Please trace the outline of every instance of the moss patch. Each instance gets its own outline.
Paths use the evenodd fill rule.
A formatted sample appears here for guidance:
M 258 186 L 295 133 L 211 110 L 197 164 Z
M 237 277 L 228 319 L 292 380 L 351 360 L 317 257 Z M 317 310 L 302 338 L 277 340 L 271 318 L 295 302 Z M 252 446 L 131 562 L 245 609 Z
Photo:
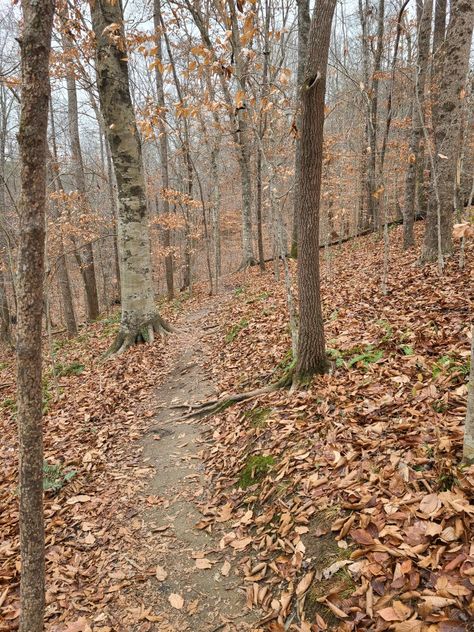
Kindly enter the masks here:
M 272 411 L 272 408 L 258 407 L 249 410 L 244 412 L 244 417 L 249 420 L 250 424 L 253 428 L 261 428 L 265 426 L 266 422 Z
M 340 548 L 331 531 L 319 536 L 311 535 L 311 533 L 323 532 L 330 527 L 335 518 L 341 513 L 337 506 L 318 513 L 311 522 L 309 534 L 303 537 L 307 555 L 312 561 L 312 566 L 318 575 L 335 563 L 346 560 L 350 557 L 351 550 Z M 340 621 L 334 613 L 323 603 L 318 600 L 330 594 L 336 594 L 339 606 L 343 605 L 345 599 L 349 598 L 355 589 L 354 580 L 346 568 L 342 567 L 327 579 L 314 580 L 305 597 L 304 610 L 307 619 L 311 621 L 315 619 L 316 614 L 320 615 L 326 622 L 329 630 L 336 628 Z
M 270 455 L 266 456 L 260 455 L 253 455 L 248 457 L 246 464 L 242 470 L 239 478 L 238 485 L 240 488 L 244 490 L 258 482 L 270 471 L 275 462 L 274 457 Z

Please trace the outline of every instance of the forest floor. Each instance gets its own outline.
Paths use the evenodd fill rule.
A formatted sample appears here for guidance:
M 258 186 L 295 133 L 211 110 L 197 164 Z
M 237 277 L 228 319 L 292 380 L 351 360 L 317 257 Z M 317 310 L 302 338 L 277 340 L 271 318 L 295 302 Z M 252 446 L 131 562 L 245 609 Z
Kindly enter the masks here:
M 463 271 L 453 255 L 440 279 L 435 266 L 417 266 L 417 252 L 401 253 L 399 228 L 390 232 L 390 269 L 387 295 L 381 291 L 382 245 L 375 234 L 322 253 L 322 282 L 327 342 L 333 371 L 294 393 L 283 390 L 253 398 L 203 420 L 183 419 L 194 403 L 231 392 L 248 390 L 277 380 L 292 362 L 284 286 L 271 273 L 252 270 L 227 277 L 220 296 L 210 298 L 199 286 L 193 298 L 160 305 L 177 330 L 165 340 L 137 348 L 103 365 L 101 357 L 118 326 L 116 313 L 84 328 L 75 340 L 55 339 L 45 364 L 44 397 L 48 632 L 167 632 L 193 630 L 206 632 L 358 630 L 408 632 L 457 632 L 473 630 L 474 552 L 474 469 L 459 466 L 469 366 L 469 320 L 472 316 L 474 248 L 468 247 Z M 0 375 L 1 401 L 0 560 L 0 631 L 15 630 L 18 622 L 18 545 L 14 373 L 13 357 L 5 351 Z

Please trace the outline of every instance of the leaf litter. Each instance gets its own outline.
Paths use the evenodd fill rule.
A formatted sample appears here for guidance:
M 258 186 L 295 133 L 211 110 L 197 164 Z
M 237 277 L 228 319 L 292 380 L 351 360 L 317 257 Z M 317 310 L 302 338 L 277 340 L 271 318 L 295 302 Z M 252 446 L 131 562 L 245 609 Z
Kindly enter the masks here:
M 333 248 L 322 269 L 327 344 L 334 362 L 330 374 L 314 379 L 306 390 L 271 392 L 227 409 L 212 417 L 204 455 L 209 486 L 196 529 L 221 533 L 219 549 L 230 554 L 212 570 L 213 558 L 197 557 L 203 572 L 236 573 L 247 593 L 247 606 L 261 610 L 261 622 L 254 630 L 284 631 L 363 630 L 406 632 L 455 632 L 468 629 L 473 616 L 474 548 L 472 541 L 474 469 L 460 467 L 469 349 L 469 319 L 472 312 L 472 246 L 466 247 L 466 269 L 460 270 L 452 257 L 441 279 L 433 266 L 417 267 L 415 252 L 401 253 L 399 231 L 394 231 L 388 294 L 380 292 L 381 248 L 374 235 Z M 45 460 L 76 474 L 55 494 L 46 493 L 47 595 L 47 629 L 54 632 L 130 630 L 116 614 L 124 593 L 150 571 L 127 556 L 142 526 L 137 517 L 141 506 L 159 505 L 162 500 L 143 496 L 153 469 L 141 459 L 137 441 L 151 424 L 150 392 L 167 376 L 179 350 L 162 341 L 135 349 L 108 364 L 98 363 L 109 342 L 98 322 L 56 351 L 63 365 L 78 359 L 86 368 L 81 374 L 61 377 L 45 418 Z M 222 395 L 272 382 L 291 360 L 283 283 L 276 283 L 270 272 L 261 275 L 252 269 L 228 279 L 240 289 L 214 311 L 201 335 L 213 352 L 207 365 Z M 18 627 L 19 581 L 14 393 L 13 364 L 7 359 L 2 370 L 2 471 L 0 494 L 0 631 Z M 127 604 L 127 621 L 141 622 L 142 630 L 173 630 L 169 612 L 155 612 L 152 604 Z M 238 479 L 252 456 L 270 457 L 269 465 L 243 490 Z M 170 611 L 189 607 L 179 592 L 169 595 Z M 185 309 L 191 311 L 207 300 L 203 288 Z M 149 572 L 163 582 L 169 569 L 155 567 Z M 244 319 L 247 324 L 230 339 L 229 330 Z

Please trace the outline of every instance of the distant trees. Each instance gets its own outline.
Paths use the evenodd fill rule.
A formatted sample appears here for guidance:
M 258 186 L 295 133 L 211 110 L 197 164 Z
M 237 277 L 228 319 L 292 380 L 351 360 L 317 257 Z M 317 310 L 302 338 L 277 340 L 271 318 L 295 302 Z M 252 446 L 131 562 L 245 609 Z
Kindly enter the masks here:
M 123 12 L 121 0 L 112 3 L 107 0 L 93 0 L 90 4 L 93 28 L 96 42 L 96 60 L 101 111 L 105 122 L 117 181 L 119 202 L 118 221 L 122 314 L 119 334 L 110 349 L 110 353 L 121 353 L 136 342 L 153 341 L 155 332 L 161 333 L 170 331 L 170 327 L 158 314 L 155 303 L 150 246 L 149 224 L 142 159 L 141 144 L 130 94 L 126 41 L 123 26 Z
M 44 584 L 45 564 L 43 502 L 42 377 L 42 333 L 45 231 L 47 142 L 48 109 L 50 96 L 49 67 L 54 4 L 51 0 L 22 0 L 23 25 L 20 39 L 21 61 L 21 112 L 18 138 L 21 164 L 21 195 L 19 204 L 20 222 L 18 253 L 17 322 L 17 396 L 20 466 L 19 470 L 21 579 L 20 593 L 21 609 L 19 628 L 21 632 L 42 632 L 45 600 Z
M 316 373 L 324 373 L 327 365 L 320 288 L 319 263 L 319 222 L 323 148 L 323 130 L 327 65 L 332 23 L 336 0 L 317 0 L 312 19 L 308 42 L 307 58 L 301 92 L 301 153 L 300 172 L 297 177 L 299 184 L 297 221 L 298 229 L 298 282 L 300 302 L 298 347 L 296 372 L 297 378 L 304 378 Z

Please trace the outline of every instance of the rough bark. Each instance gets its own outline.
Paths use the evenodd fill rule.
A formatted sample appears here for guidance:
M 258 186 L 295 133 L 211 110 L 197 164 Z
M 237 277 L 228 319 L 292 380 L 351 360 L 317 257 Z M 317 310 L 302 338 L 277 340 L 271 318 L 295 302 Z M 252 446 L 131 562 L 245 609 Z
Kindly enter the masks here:
M 63 239 L 60 221 L 61 217 L 61 213 L 57 203 L 53 200 L 51 206 L 51 214 L 58 226 L 59 233 L 58 244 L 58 256 L 55 265 L 57 272 L 59 286 L 61 294 L 63 316 L 68 336 L 75 336 L 77 333 L 77 324 L 74 309 L 72 291 L 64 248 Z M 54 115 L 51 102 L 50 107 L 50 115 L 52 138 L 52 152 L 48 149 L 49 165 L 53 189 L 57 192 L 62 189 L 62 185 L 58 159 L 55 135 L 55 126 Z
M 419 175 L 423 173 L 424 155 L 422 143 L 425 112 L 425 90 L 429 60 L 432 12 L 432 0 L 417 0 L 418 51 L 415 72 L 414 102 L 412 108 L 412 128 L 409 152 L 409 159 L 406 177 L 405 202 L 403 213 L 404 220 L 403 225 L 403 246 L 406 250 L 414 245 L 414 221 L 416 210 L 416 200 L 422 199 L 421 194 L 417 196 L 418 189 L 424 185 Z
M 297 379 L 303 379 L 316 373 L 324 373 L 327 366 L 320 288 L 319 259 L 319 226 L 323 144 L 324 109 L 327 65 L 332 21 L 336 0 L 317 0 L 312 17 L 304 79 L 301 90 L 301 144 L 300 201 L 298 209 L 298 282 L 300 303 L 298 352 L 296 368 Z
M 239 166 L 242 194 L 242 242 L 243 258 L 240 268 L 257 263 L 253 254 L 251 216 L 251 206 L 252 196 L 250 162 L 250 153 L 246 115 L 242 110 L 246 108 L 238 109 L 235 116 L 235 104 L 227 82 L 226 71 L 219 62 L 211 41 L 207 27 L 197 6 L 189 0 L 185 0 L 186 6 L 190 12 L 200 33 L 203 42 L 212 55 L 213 61 L 219 69 L 219 79 L 229 113 L 233 113 L 230 117 L 231 132 Z M 232 38 L 238 47 L 240 46 L 240 38 L 233 27 Z M 232 13 L 235 17 L 235 5 Z M 236 59 L 241 60 L 241 54 Z M 241 122 L 245 123 L 242 129 Z M 235 4 L 230 0 L 232 6 Z M 245 77 L 241 78 L 245 81 Z
M 298 12 L 298 52 L 297 75 L 297 105 L 296 124 L 297 132 L 295 148 L 295 165 L 293 222 L 291 250 L 290 253 L 293 258 L 297 258 L 298 220 L 298 212 L 300 192 L 300 186 L 299 177 L 301 169 L 301 137 L 300 133 L 301 123 L 301 115 L 299 106 L 300 100 L 300 90 L 304 79 L 304 75 L 309 32 L 311 21 L 310 17 L 309 0 L 297 0 Z
M 232 48 L 235 66 L 234 70 L 238 88 L 245 95 L 240 105 L 236 107 L 237 112 L 236 116 L 238 128 L 237 135 L 238 135 L 239 161 L 242 183 L 242 242 L 243 258 L 241 264 L 241 269 L 257 263 L 253 252 L 252 229 L 252 181 L 250 163 L 250 141 L 247 109 L 246 104 L 247 83 L 246 76 L 246 64 L 242 50 L 236 10 L 234 0 L 227 0 L 227 4 L 230 15 Z
M 156 41 L 156 53 L 155 76 L 157 92 L 157 104 L 160 109 L 160 114 L 158 122 L 160 153 L 161 180 L 162 188 L 169 189 L 168 143 L 168 135 L 166 119 L 166 109 L 163 79 L 163 59 L 161 33 L 161 0 L 154 0 L 154 25 Z M 163 231 L 163 245 L 168 251 L 165 256 L 165 271 L 168 299 L 171 300 L 174 298 L 174 283 L 173 260 L 172 254 L 169 250 L 171 245 L 171 239 L 170 230 L 166 228 Z M 163 214 L 169 215 L 170 211 L 169 202 L 166 196 L 162 196 Z
M 76 82 L 73 65 L 68 65 L 66 77 L 68 120 L 68 128 L 74 179 L 76 188 L 85 205 L 88 206 L 84 166 L 80 139 L 78 119 L 78 106 Z M 86 299 L 87 315 L 89 320 L 95 320 L 100 314 L 93 249 L 90 242 L 79 247 L 78 252 L 80 259 L 80 270 L 84 285 Z M 75 45 L 69 34 L 67 13 L 64 9 L 61 16 L 62 26 L 61 34 L 64 51 L 70 55 Z
M 42 352 L 41 347 L 44 267 L 48 106 L 50 97 L 49 78 L 49 60 L 54 6 L 52 0 L 22 0 L 23 26 L 20 40 L 22 81 L 20 125 L 18 137 L 21 166 L 20 229 L 18 259 L 17 332 L 17 394 L 20 467 L 19 472 L 21 577 L 20 592 L 21 610 L 19 632 L 42 632 L 45 598 L 44 579 L 45 565 L 43 499 L 42 386 Z
M 471 347 L 470 370 L 470 374 L 468 386 L 467 410 L 466 414 L 463 450 L 463 460 L 470 464 L 474 463 L 474 324 L 471 327 Z
M 9 344 L 11 343 L 10 313 L 7 295 L 5 288 L 6 286 L 5 277 L 3 272 L 0 268 L 0 340 Z
M 121 353 L 134 343 L 153 341 L 155 331 L 160 333 L 172 330 L 158 314 L 155 306 L 150 247 L 149 225 L 141 147 L 130 94 L 128 69 L 123 26 L 123 13 L 121 0 L 113 4 L 105 0 L 92 0 L 90 4 L 93 29 L 96 41 L 96 60 L 101 110 L 105 123 L 117 180 L 118 194 L 118 236 L 121 276 L 121 324 L 119 333 L 108 353 Z
M 452 0 L 449 23 L 446 34 L 441 70 L 440 86 L 436 108 L 433 112 L 434 139 L 433 166 L 433 191 L 427 217 L 422 256 L 422 261 L 434 261 L 452 251 L 452 229 L 455 210 L 456 171 L 459 152 L 463 103 L 465 92 L 465 85 L 468 69 L 474 19 L 474 6 L 471 0 Z

